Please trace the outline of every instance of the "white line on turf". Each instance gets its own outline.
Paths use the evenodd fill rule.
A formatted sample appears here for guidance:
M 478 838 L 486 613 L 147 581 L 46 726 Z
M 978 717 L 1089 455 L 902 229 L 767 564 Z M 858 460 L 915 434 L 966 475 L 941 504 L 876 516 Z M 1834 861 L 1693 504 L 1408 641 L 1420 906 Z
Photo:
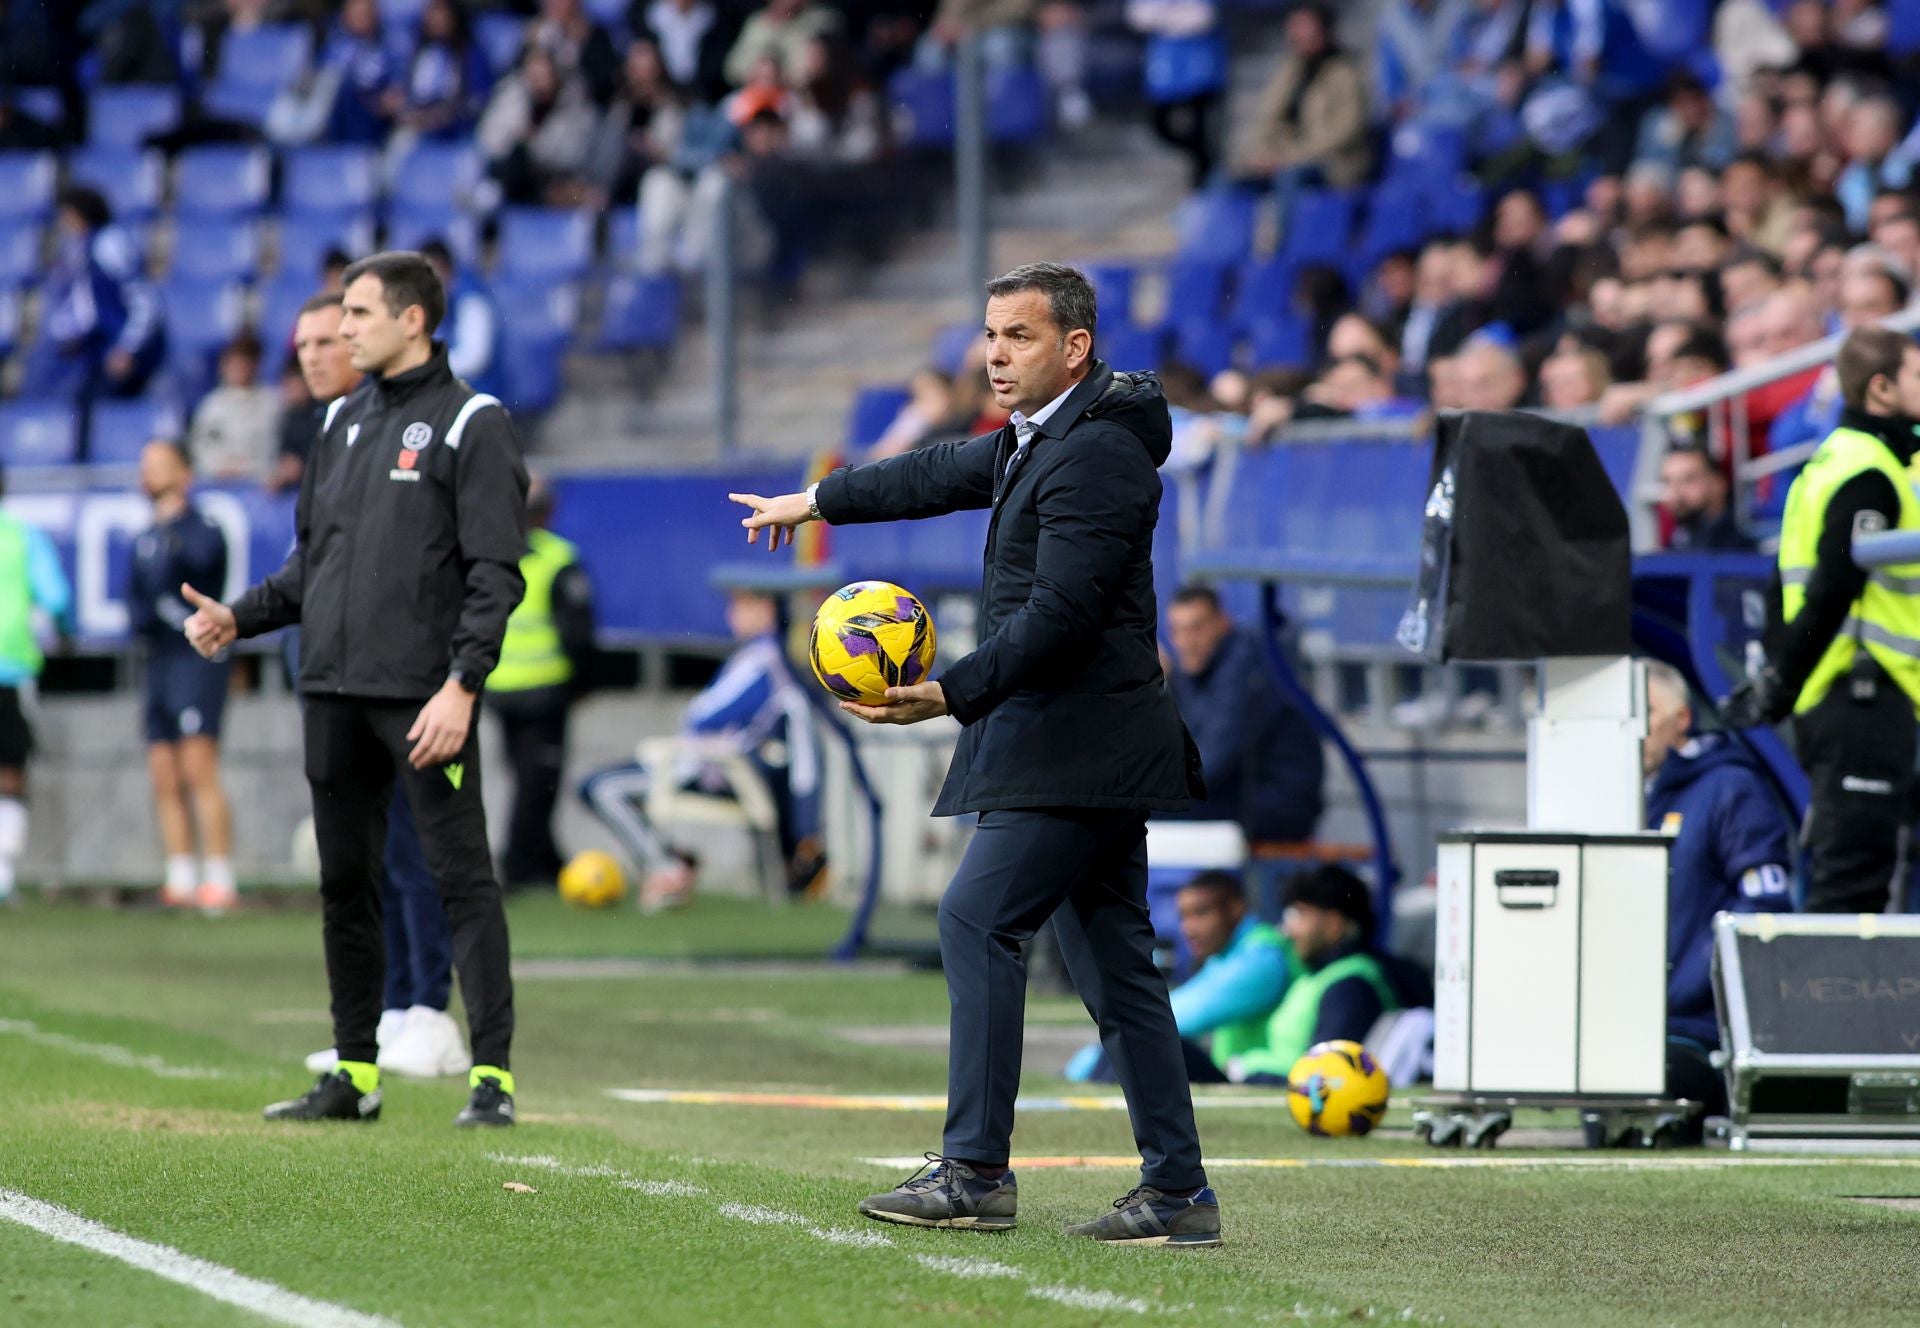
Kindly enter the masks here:
M 1017 1269 L 991 1260 L 974 1257 L 922 1255 L 915 1255 L 916 1262 L 934 1271 L 967 1278 L 1021 1278 L 1025 1275 Z
M 118 1045 L 87 1041 L 65 1034 L 42 1029 L 31 1021 L 0 1018 L 0 1034 L 14 1035 L 34 1043 L 122 1067 L 142 1070 L 160 1077 L 175 1079 L 215 1079 L 227 1077 L 226 1072 L 208 1067 L 175 1065 L 158 1056 L 140 1053 Z
M 1763 1167 L 1920 1167 L 1920 1158 L 1878 1158 L 1854 1156 L 1766 1157 L 1728 1153 L 1692 1157 L 1624 1152 L 1597 1156 L 1573 1155 L 1395 1155 L 1370 1158 L 1297 1156 L 1205 1158 L 1205 1167 L 1221 1169 L 1392 1169 L 1509 1169 L 1690 1170 Z M 1015 1157 L 1011 1164 L 1013 1170 L 1067 1169 L 1130 1170 L 1140 1166 L 1138 1157 L 1112 1156 Z M 924 1157 L 859 1157 L 861 1163 L 891 1169 L 925 1165 Z
M 617 1182 L 621 1188 L 631 1190 L 654 1197 L 671 1197 L 684 1198 L 697 1196 L 706 1192 L 700 1187 L 683 1181 L 671 1180 L 623 1179 Z
M 288 1289 L 191 1256 L 170 1247 L 128 1236 L 60 1207 L 8 1189 L 0 1188 L 0 1218 L 23 1225 L 64 1243 L 82 1247 L 272 1320 L 299 1328 L 397 1328 L 395 1321 L 304 1296 Z
M 1137 1314 L 1147 1314 L 1151 1308 L 1148 1302 L 1110 1292 L 1062 1285 L 1029 1287 L 1028 1295 L 1080 1309 L 1122 1311 Z
M 755 1205 L 724 1203 L 717 1209 L 723 1216 L 757 1225 L 795 1227 L 818 1239 L 841 1245 L 866 1248 L 890 1247 L 893 1243 L 889 1238 L 877 1232 L 819 1227 L 801 1214 Z
M 706 1193 L 702 1188 L 689 1182 L 675 1179 L 657 1180 L 639 1177 L 608 1164 L 579 1165 L 566 1163 L 550 1154 L 522 1155 L 495 1153 L 489 1155 L 490 1160 L 507 1165 L 544 1170 L 575 1177 L 615 1180 L 621 1187 L 656 1197 L 693 1197 Z

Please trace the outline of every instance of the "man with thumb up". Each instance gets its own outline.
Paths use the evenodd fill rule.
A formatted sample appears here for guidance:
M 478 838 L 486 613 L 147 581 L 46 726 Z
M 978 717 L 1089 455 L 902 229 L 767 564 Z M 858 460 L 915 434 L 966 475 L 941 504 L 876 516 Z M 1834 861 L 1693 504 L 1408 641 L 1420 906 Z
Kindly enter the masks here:
M 303 476 L 296 512 L 297 544 L 282 568 L 227 606 L 184 585 L 181 594 L 196 609 L 183 626 L 187 639 L 208 658 L 240 639 L 301 623 L 304 753 L 320 857 L 324 941 L 339 1062 L 304 1095 L 265 1109 L 276 1120 L 374 1120 L 381 1109 L 376 1033 L 383 995 L 384 945 L 378 887 L 389 797 L 396 779 L 404 781 L 432 875 L 445 901 L 472 1043 L 471 1098 L 455 1124 L 505 1126 L 514 1123 L 514 1083 L 508 1060 L 513 1020 L 507 925 L 488 846 L 475 719 L 480 684 L 496 665 L 507 618 L 521 597 L 527 478 L 511 423 L 499 402 L 455 378 L 433 333 L 445 312 L 445 294 L 427 261 L 414 253 L 384 253 L 348 268 L 339 333 L 367 382 L 330 406 Z

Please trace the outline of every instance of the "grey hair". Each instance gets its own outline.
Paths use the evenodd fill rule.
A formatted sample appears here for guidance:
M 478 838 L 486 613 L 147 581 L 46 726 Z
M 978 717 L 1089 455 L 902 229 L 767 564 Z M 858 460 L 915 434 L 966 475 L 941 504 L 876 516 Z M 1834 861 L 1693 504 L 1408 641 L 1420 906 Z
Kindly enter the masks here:
M 1648 658 L 1644 663 L 1649 690 L 1658 689 L 1684 705 L 1691 705 L 1691 694 L 1687 681 L 1677 668 L 1663 661 Z
M 985 291 L 991 299 L 1028 291 L 1038 291 L 1047 297 L 1052 317 L 1063 338 L 1072 331 L 1086 330 L 1091 338 L 1095 332 L 1098 312 L 1096 290 L 1083 272 L 1071 266 L 1048 262 L 1040 262 L 1021 265 L 986 283 Z

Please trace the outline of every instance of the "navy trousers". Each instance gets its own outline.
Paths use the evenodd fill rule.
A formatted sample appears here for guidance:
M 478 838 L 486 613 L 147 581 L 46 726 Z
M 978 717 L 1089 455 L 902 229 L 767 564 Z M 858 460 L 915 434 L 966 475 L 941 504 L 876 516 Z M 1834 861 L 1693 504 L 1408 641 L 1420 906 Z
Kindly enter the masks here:
M 1141 1182 L 1163 1190 L 1183 1190 L 1206 1184 L 1183 1051 L 1163 977 L 1153 963 L 1153 933 L 1146 901 L 1145 813 L 1072 809 L 986 811 L 939 909 L 940 942 L 951 1007 L 948 1111 L 942 1152 L 947 1156 L 995 1166 L 1007 1163 L 1021 1067 L 1026 986 L 1025 945 L 1050 916 L 1068 973 L 1098 1027 L 1103 1048 L 1122 1087 L 1143 1165 Z

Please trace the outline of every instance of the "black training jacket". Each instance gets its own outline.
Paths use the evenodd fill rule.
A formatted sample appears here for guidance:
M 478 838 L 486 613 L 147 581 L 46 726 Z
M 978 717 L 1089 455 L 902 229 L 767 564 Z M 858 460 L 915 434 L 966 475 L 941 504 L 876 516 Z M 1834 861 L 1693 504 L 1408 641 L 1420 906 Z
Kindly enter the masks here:
M 496 398 L 475 392 L 450 372 L 445 348 L 437 343 L 430 362 L 392 378 L 370 380 L 331 405 L 307 462 L 296 508 L 296 546 L 282 567 L 232 605 L 241 637 L 255 636 L 297 622 L 303 627 L 300 687 L 306 693 L 385 699 L 424 699 L 441 688 L 453 668 L 483 679 L 496 665 L 506 621 L 525 590 L 517 565 L 525 549 L 527 477 L 511 422 Z
M 934 815 L 1047 806 L 1179 811 L 1205 789 L 1159 663 L 1151 553 L 1163 488 L 1156 469 L 1170 453 L 1171 433 L 1167 404 L 1154 375 L 1113 373 L 1099 362 L 1039 430 L 1028 459 L 1005 479 L 1016 436 L 1011 426 L 965 442 L 939 444 L 824 478 L 815 497 L 824 520 L 839 524 L 931 516 L 958 509 L 993 508 L 984 560 L 977 648 L 940 677 L 949 711 L 965 726 Z

